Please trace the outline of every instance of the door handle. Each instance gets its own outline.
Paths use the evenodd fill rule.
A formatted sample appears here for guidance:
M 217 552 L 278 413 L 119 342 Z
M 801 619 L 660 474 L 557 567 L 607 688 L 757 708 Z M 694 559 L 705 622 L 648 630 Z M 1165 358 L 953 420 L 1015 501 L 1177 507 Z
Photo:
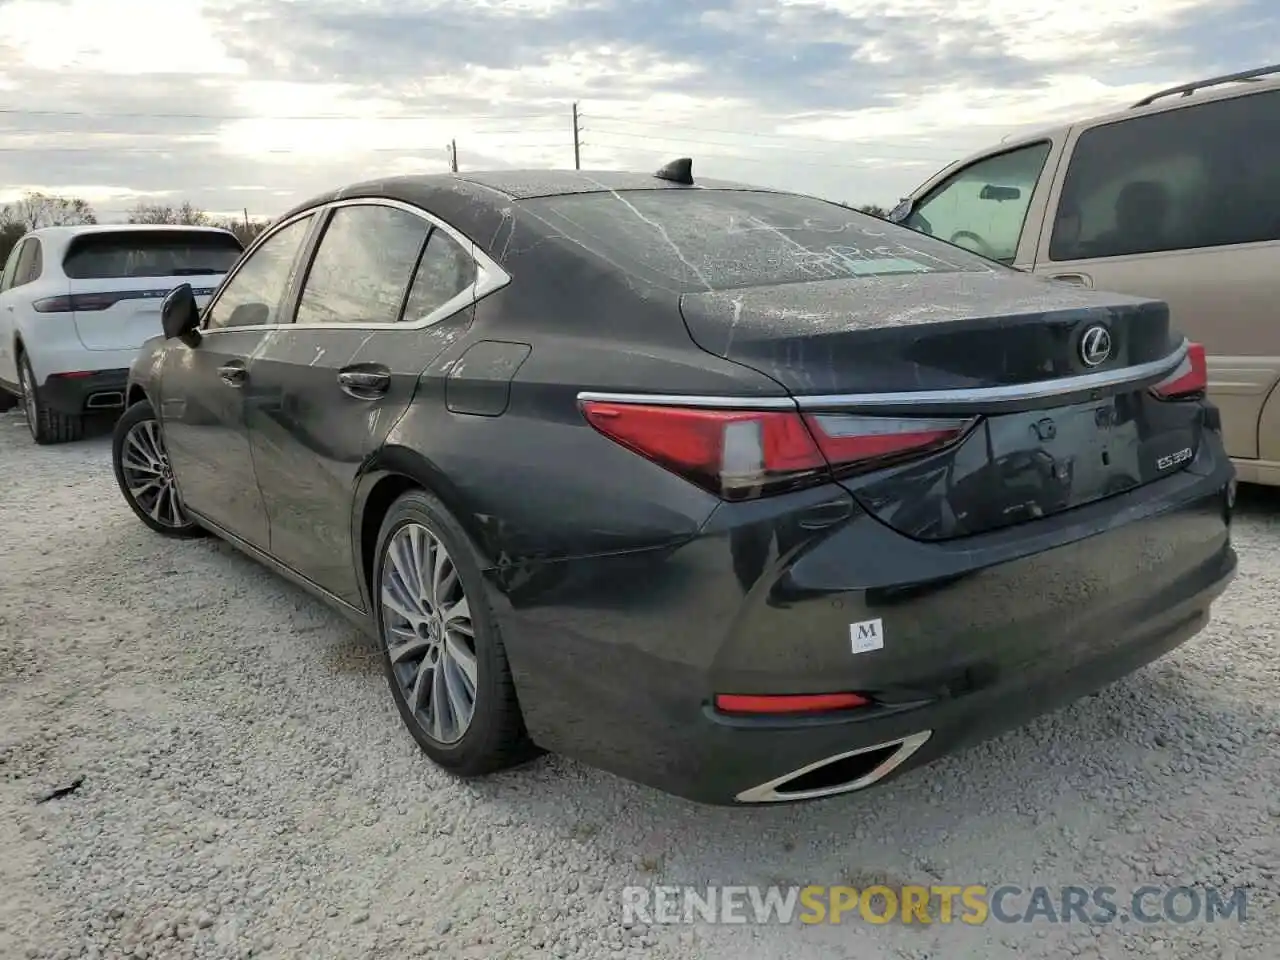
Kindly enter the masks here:
M 361 370 L 343 370 L 338 373 L 337 378 L 342 390 L 357 399 L 370 399 L 383 394 L 389 389 L 391 378 L 389 371 L 374 369 L 363 369 Z
M 247 371 L 244 366 L 236 364 L 229 364 L 221 367 L 218 370 L 219 375 L 223 382 L 232 386 L 238 386 L 244 382 L 247 377 Z
M 1091 277 L 1082 273 L 1071 272 L 1051 275 L 1050 279 L 1056 280 L 1088 288 L 1092 288 L 1093 284 Z

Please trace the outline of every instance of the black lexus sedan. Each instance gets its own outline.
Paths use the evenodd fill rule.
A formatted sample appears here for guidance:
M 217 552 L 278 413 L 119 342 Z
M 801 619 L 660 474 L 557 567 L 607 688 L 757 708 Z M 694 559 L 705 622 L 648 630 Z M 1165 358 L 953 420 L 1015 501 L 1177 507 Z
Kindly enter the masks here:
M 184 284 L 164 303 L 163 332 L 140 351 L 114 439 L 114 469 L 125 499 L 146 525 L 170 537 L 214 533 L 339 609 L 375 637 L 402 720 L 432 761 L 462 776 L 488 774 L 549 749 L 696 801 L 723 804 L 808 800 L 865 788 L 1093 691 L 1195 636 L 1237 567 L 1229 533 L 1235 486 L 1215 407 L 1205 399 L 1205 351 L 1177 334 L 1165 304 L 1044 281 L 834 203 L 783 191 L 694 179 L 688 160 L 653 173 L 518 171 L 384 178 L 323 194 L 285 214 L 246 251 L 201 312 Z

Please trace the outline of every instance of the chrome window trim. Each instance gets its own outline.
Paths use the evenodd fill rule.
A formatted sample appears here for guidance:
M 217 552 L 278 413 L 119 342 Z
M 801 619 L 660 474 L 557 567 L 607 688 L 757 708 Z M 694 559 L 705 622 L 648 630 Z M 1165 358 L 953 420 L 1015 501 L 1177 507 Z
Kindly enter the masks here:
M 261 245 L 287 227 L 308 216 L 323 215 L 342 207 L 363 206 L 383 206 L 399 210 L 418 217 L 447 234 L 469 253 L 477 268 L 477 276 L 473 284 L 420 319 L 412 322 L 369 322 L 359 323 L 337 322 L 312 324 L 282 323 L 201 329 L 202 336 L 243 331 L 267 331 L 293 328 L 311 330 L 335 329 L 348 330 L 421 330 L 433 325 L 476 303 L 510 283 L 511 276 L 462 232 L 433 214 L 408 203 L 388 198 L 350 198 L 329 202 L 297 212 L 286 220 L 281 221 L 255 239 L 234 269 L 224 280 L 217 296 L 233 281 L 237 273 Z M 206 312 L 216 304 L 216 297 L 206 306 Z
M 950 406 L 962 407 L 1035 401 L 1147 381 L 1154 382 L 1178 367 L 1187 355 L 1189 343 L 1185 338 L 1173 352 L 1158 360 L 1106 371 L 1031 383 L 981 388 L 864 394 L 806 395 L 794 397 L 763 397 L 679 396 L 583 391 L 576 396 L 579 401 L 628 403 L 718 409 L 748 409 L 769 410 L 788 409 L 897 408 L 919 406 L 935 407 Z

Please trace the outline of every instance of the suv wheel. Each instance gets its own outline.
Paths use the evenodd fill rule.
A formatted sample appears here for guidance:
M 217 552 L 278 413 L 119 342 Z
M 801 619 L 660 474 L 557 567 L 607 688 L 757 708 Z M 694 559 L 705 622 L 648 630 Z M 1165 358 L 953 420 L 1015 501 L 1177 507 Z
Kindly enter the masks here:
M 34 441 L 38 444 L 44 445 L 75 441 L 82 438 L 84 421 L 82 416 L 65 414 L 47 407 L 40 398 L 35 376 L 27 355 L 23 352 L 19 357 L 19 378 L 26 421 Z
M 112 455 L 115 477 L 125 500 L 138 517 L 152 530 L 170 537 L 193 537 L 203 535 L 205 531 L 190 518 L 181 501 L 170 467 L 159 423 L 149 402 L 141 401 L 128 408 L 116 423 L 113 436 Z
M 387 680 L 401 717 L 420 747 L 435 763 L 460 776 L 473 777 L 508 768 L 531 758 L 537 751 L 528 741 L 497 619 L 491 610 L 478 552 L 463 529 L 436 498 L 417 490 L 402 495 L 389 509 L 379 535 L 371 590 Z

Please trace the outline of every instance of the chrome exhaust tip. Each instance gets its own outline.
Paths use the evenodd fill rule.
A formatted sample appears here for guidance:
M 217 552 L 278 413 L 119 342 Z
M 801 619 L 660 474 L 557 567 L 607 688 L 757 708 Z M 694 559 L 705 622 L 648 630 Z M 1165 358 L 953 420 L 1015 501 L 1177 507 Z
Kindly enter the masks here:
M 828 757 L 792 771 L 758 786 L 743 791 L 735 797 L 739 803 L 765 803 L 816 799 L 852 792 L 873 785 L 902 764 L 928 741 L 933 731 L 927 730 L 906 737 Z

